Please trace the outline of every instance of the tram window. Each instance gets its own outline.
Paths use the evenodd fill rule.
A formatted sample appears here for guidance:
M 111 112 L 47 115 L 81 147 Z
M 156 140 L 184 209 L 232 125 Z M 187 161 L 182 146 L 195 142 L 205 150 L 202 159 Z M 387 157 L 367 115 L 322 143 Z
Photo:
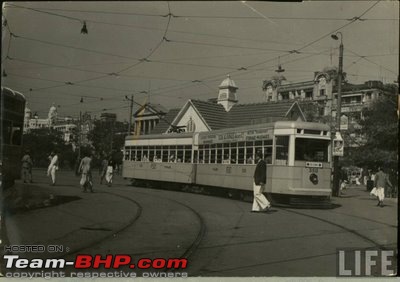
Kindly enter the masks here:
M 247 147 L 246 150 L 246 164 L 254 164 L 254 158 L 253 151 L 253 147 Z
M 161 146 L 156 146 L 155 156 L 154 156 L 157 160 L 159 162 L 163 161 L 162 160 L 162 150 Z
M 255 141 L 255 146 L 262 146 L 263 141 Z
M 272 140 L 264 140 L 264 156 L 267 163 L 270 164 L 272 163 Z
M 22 125 L 14 125 L 12 128 L 11 135 L 11 139 L 12 145 L 21 145 L 22 141 Z
M 142 147 L 140 146 L 136 148 L 137 156 L 137 161 L 141 161 L 142 159 Z
M 282 164 L 286 165 L 287 164 L 288 156 L 288 150 L 289 140 L 289 136 L 277 136 L 276 139 L 276 156 L 277 164 Z
M 304 138 L 296 138 L 295 147 L 295 160 L 305 161 L 328 162 L 328 148 L 330 141 L 328 140 L 320 140 Z
M 142 161 L 147 161 L 151 160 L 149 158 L 149 146 L 143 146 L 143 150 Z
M 10 144 L 11 128 L 11 122 L 6 120 L 3 120 L 2 132 L 2 136 L 3 140 L 2 139 L 3 144 Z
M 198 154 L 199 158 L 198 164 L 199 163 L 203 163 L 205 162 L 204 157 L 204 150 L 202 149 L 200 149 Z
M 229 150 L 229 148 L 224 148 L 223 151 L 222 156 L 223 160 L 222 158 L 222 163 L 226 164 L 230 164 L 231 162 Z M 228 145 L 223 147 L 225 147 L 229 146 L 229 144 L 225 144 Z
M 155 148 L 154 146 L 149 146 L 149 150 L 148 157 L 150 161 L 153 161 L 155 153 L 154 154 Z
M 183 160 L 183 156 L 184 152 L 182 147 L 184 146 L 178 146 L 177 151 L 176 163 L 177 162 L 182 162 Z
M 204 163 L 207 163 L 207 165 L 210 161 L 210 152 L 209 147 L 208 149 L 206 145 L 206 149 L 204 151 Z
M 210 146 L 210 163 L 215 163 L 216 161 L 216 148 L 215 150 L 216 145 L 214 144 Z
M 237 162 L 237 143 L 230 143 L 231 157 L 231 162 L 232 164 L 236 164 Z
M 244 149 L 245 148 L 242 147 L 238 148 L 238 163 L 240 164 L 244 164 L 245 162 Z
M 192 150 L 191 146 L 184 146 L 185 149 L 184 160 L 185 163 L 191 163 L 192 151 Z
M 166 147 L 163 147 L 162 153 L 162 157 L 160 158 L 162 158 L 162 162 L 168 162 L 168 146 L 164 146 Z
M 217 163 L 222 163 L 223 157 L 223 150 L 220 148 L 218 148 L 217 151 Z
M 130 153 L 131 147 L 126 147 L 125 150 L 125 158 L 123 159 L 128 160 L 130 159 Z
M 136 154 L 136 148 L 134 147 L 133 146 L 131 152 L 130 156 L 130 160 L 133 161 L 137 161 Z

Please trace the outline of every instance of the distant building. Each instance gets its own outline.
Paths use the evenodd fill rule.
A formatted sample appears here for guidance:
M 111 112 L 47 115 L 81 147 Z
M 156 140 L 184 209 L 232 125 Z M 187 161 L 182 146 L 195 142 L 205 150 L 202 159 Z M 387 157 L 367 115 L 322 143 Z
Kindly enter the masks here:
M 150 134 L 159 122 L 165 117 L 168 112 L 166 108 L 159 104 L 146 103 L 139 108 L 133 115 L 134 119 L 134 131 L 135 135 L 139 135 Z
M 307 109 L 309 105 L 317 105 L 313 109 L 316 118 L 321 117 L 336 117 L 337 99 L 337 70 L 334 68 L 326 68 L 320 72 L 315 72 L 312 80 L 295 83 L 284 83 L 285 79 L 280 81 L 275 77 L 263 81 L 262 88 L 265 94 L 265 101 L 272 104 L 278 102 L 287 101 L 298 102 L 303 110 Z M 389 93 L 388 89 L 386 89 L 381 81 L 368 81 L 362 84 L 352 84 L 347 82 L 343 82 L 341 96 L 341 131 L 345 131 L 351 129 L 360 128 L 358 122 L 362 118 L 362 109 L 369 106 L 372 101 L 382 95 Z M 360 136 L 356 138 L 361 142 Z M 352 145 L 346 142 L 345 145 Z M 335 125 L 333 121 L 332 126 Z

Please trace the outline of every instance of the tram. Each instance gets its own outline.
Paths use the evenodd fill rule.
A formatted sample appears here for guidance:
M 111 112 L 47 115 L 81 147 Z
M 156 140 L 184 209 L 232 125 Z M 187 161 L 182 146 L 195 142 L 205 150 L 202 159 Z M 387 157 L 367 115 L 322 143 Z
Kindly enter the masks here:
M 1 115 L 0 121 L 1 127 L 1 135 L 0 164 L 1 186 L 5 188 L 12 186 L 15 180 L 20 178 L 21 169 L 20 167 L 22 155 L 22 141 L 24 117 L 25 105 L 26 100 L 23 94 L 6 87 L 1 87 L 1 97 L 0 101 Z
M 125 156 L 123 164 L 123 176 L 135 180 L 176 183 L 226 190 L 231 194 L 253 191 L 253 176 L 255 168 L 255 156 L 257 151 L 261 151 L 267 162 L 267 175 L 266 192 L 273 202 L 294 203 L 309 199 L 320 200 L 329 200 L 331 193 L 331 157 L 330 153 L 331 139 L 329 126 L 324 124 L 293 121 L 279 121 L 272 123 L 260 124 L 212 131 L 208 132 L 162 134 L 158 135 L 128 136 L 125 141 Z

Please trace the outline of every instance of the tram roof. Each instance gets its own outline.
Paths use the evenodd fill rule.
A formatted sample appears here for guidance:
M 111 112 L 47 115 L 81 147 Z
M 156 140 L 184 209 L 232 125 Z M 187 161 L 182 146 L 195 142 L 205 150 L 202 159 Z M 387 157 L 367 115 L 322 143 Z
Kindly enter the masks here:
M 2 95 L 4 95 L 15 98 L 21 101 L 26 101 L 25 96 L 21 93 L 19 92 L 6 87 L 1 87 L 1 91 Z
M 251 125 L 235 127 L 205 132 L 200 132 L 200 135 L 219 133 L 232 132 L 245 130 L 249 130 L 263 128 L 286 129 L 296 129 L 294 128 L 302 129 L 317 130 L 330 131 L 330 127 L 326 124 L 313 122 L 295 121 L 277 121 L 269 123 L 263 123 Z

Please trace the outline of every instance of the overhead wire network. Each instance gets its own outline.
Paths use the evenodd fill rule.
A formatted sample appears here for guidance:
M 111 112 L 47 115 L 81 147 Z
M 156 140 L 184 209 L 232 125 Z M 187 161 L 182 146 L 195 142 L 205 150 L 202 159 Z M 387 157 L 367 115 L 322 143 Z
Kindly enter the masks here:
M 190 17 L 190 16 L 173 15 L 168 2 L 168 15 L 147 15 L 141 14 L 143 16 L 168 17 L 168 20 L 162 38 L 147 56 L 143 58 L 137 58 L 115 54 L 112 55 L 123 57 L 126 59 L 136 60 L 136 63 L 112 73 L 102 72 L 88 71 L 102 75 L 88 79 L 72 82 L 69 84 L 60 81 L 61 85 L 57 86 L 53 86 L 34 89 L 37 90 L 41 90 L 68 85 L 73 85 L 86 87 L 80 83 L 99 79 L 113 75 L 130 77 L 121 73 L 144 63 L 172 63 L 161 60 L 151 60 L 149 59 L 161 46 L 164 42 L 173 43 L 180 43 L 179 40 L 167 39 L 167 33 L 169 29 L 171 18 Z M 349 22 L 334 30 L 299 48 L 291 50 L 283 51 L 287 54 L 280 54 L 279 56 L 253 64 L 246 66 L 239 66 L 236 68 L 225 68 L 230 70 L 230 74 L 235 73 L 239 76 L 261 70 L 253 68 L 276 60 L 279 57 L 283 58 L 295 54 L 308 54 L 311 56 L 307 56 L 285 61 L 283 63 L 287 64 L 296 61 L 305 59 L 316 55 L 320 55 L 324 53 L 312 52 L 314 53 L 301 51 L 302 50 L 320 41 L 331 34 L 344 28 L 357 21 L 361 21 L 370 20 L 362 17 L 376 5 L 380 2 L 378 1 L 360 15 L 349 19 L 335 19 L 338 20 L 345 20 Z M 180 90 L 193 86 L 193 81 L 189 81 L 187 82 L 151 90 L 153 96 L 162 96 L 167 94 L 168 92 Z M 197 80 L 206 85 L 204 81 L 210 81 L 215 80 L 227 74 L 226 72 L 219 74 L 205 77 Z M 213 67 L 206 65 L 202 66 L 199 64 L 187 64 L 181 63 L 182 65 L 205 67 Z M 77 47 L 77 50 L 91 52 L 94 50 L 84 50 L 84 48 Z M 250 47 L 245 47 L 231 46 L 234 48 L 253 49 Z M 367 56 L 361 56 L 355 53 L 353 54 L 365 60 Z M 73 20 L 80 20 L 77 18 L 67 16 L 64 18 L 69 18 Z M 121 89 L 108 88 L 109 90 L 126 91 Z M 275 49 L 271 51 L 282 52 L 283 50 Z M 284 18 L 270 17 L 272 19 L 282 19 Z M 105 55 L 105 53 L 99 51 L 96 53 Z M 98 89 L 107 89 L 107 88 L 99 86 Z M 212 47 L 219 44 L 210 44 Z M 86 70 L 77 69 L 80 71 L 86 71 Z M 12 37 L 15 37 L 10 35 L 10 42 Z M 30 9 L 36 11 L 39 9 Z M 265 49 L 260 49 L 266 51 L 270 51 Z M 81 10 L 78 12 L 86 12 Z M 224 48 L 228 46 L 220 46 Z M 136 15 L 140 16 L 140 14 L 135 14 Z M 12 34 L 9 28 L 8 26 L 11 35 Z M 194 44 L 192 42 L 188 44 Z M 372 61 L 366 60 L 372 63 Z M 168 89 L 170 91 L 164 91 Z

